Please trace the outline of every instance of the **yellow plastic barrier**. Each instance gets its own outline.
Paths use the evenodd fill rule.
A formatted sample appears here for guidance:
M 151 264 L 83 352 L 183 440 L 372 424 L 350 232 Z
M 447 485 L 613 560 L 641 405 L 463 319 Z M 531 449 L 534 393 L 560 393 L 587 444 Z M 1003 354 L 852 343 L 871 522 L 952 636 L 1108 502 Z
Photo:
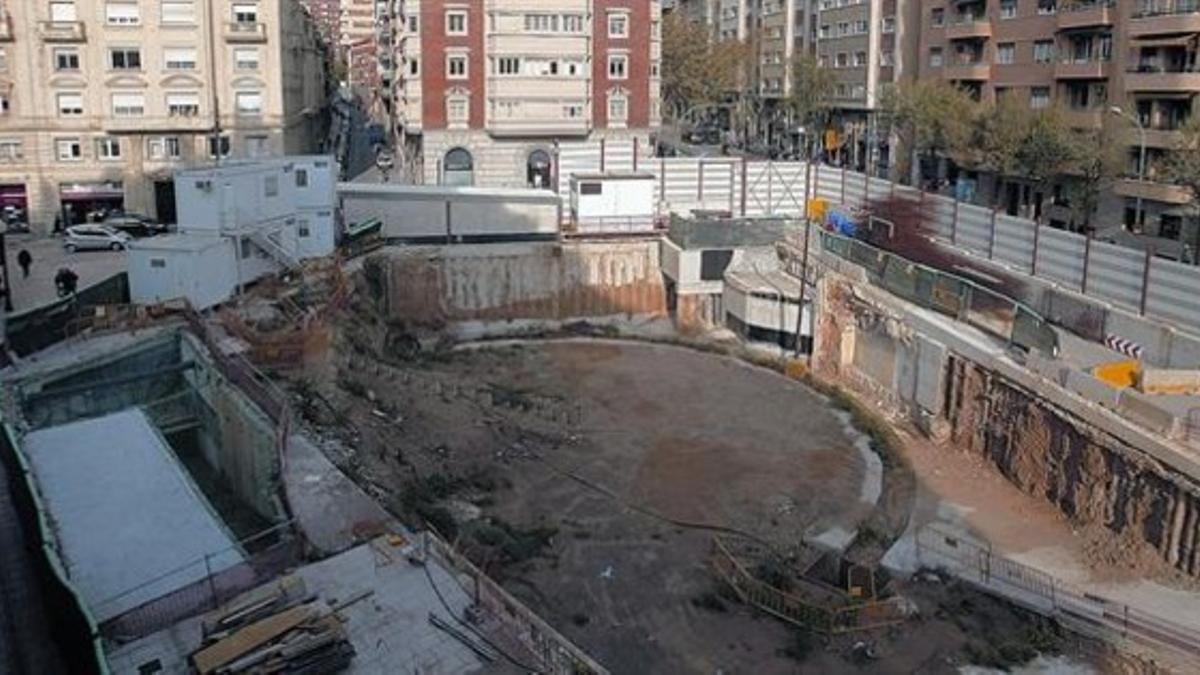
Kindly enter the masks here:
M 1123 360 L 1096 365 L 1092 370 L 1092 374 L 1095 378 L 1104 382 L 1113 388 L 1122 389 L 1134 386 L 1137 382 L 1141 367 L 1140 361 L 1135 360 Z
M 819 223 L 823 222 L 828 209 L 828 202 L 823 198 L 813 198 L 808 200 L 807 205 L 807 216 L 810 221 Z

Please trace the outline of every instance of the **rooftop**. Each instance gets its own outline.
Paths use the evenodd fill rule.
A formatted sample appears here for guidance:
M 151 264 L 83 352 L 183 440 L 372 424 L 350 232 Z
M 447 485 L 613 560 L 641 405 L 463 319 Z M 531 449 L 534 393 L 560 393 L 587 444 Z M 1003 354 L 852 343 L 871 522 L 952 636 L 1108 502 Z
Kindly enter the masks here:
M 42 495 L 53 518 L 67 572 L 95 616 L 102 622 L 206 577 L 206 564 L 192 564 L 207 558 L 207 566 L 215 573 L 244 561 L 232 537 L 170 451 L 170 447 L 139 408 L 35 431 L 25 436 L 22 442 Z

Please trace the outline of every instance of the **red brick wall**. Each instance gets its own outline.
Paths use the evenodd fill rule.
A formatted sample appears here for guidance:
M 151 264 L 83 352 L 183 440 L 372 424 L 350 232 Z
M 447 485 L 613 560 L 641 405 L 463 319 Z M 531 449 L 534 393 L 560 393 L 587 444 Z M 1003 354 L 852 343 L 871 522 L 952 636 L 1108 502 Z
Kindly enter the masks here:
M 650 125 L 650 99 L 649 90 L 650 68 L 651 18 L 650 3 L 643 0 L 596 0 L 594 7 L 593 46 L 593 119 L 596 128 L 606 128 L 608 124 L 608 92 L 611 87 L 619 86 L 627 90 L 629 104 L 627 124 L 631 128 L 643 128 Z M 628 50 L 629 58 L 627 80 L 608 80 L 608 51 L 610 47 Z M 630 20 L 628 39 L 610 39 L 608 35 L 608 13 L 610 9 L 628 9 Z
M 484 43 L 485 25 L 484 3 L 478 0 L 468 3 L 468 36 L 451 36 L 446 34 L 446 0 L 424 0 L 420 17 L 423 126 L 427 129 L 443 129 L 447 127 L 445 96 L 447 89 L 457 86 L 467 88 L 470 93 L 470 129 L 483 129 L 485 117 L 485 74 L 488 64 Z M 446 76 L 446 48 L 468 47 L 468 80 L 448 80 Z M 462 3 L 454 3 L 456 7 L 462 7 Z

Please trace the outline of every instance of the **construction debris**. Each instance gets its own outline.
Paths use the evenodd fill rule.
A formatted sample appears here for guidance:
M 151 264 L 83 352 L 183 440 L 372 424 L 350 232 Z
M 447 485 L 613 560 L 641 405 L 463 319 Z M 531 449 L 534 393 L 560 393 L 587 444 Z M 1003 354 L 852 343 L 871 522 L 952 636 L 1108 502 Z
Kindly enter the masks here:
M 202 622 L 204 637 L 203 646 L 192 654 L 192 663 L 201 675 L 215 674 L 320 673 L 338 672 L 348 667 L 355 653 L 337 611 L 369 596 L 371 591 L 364 591 L 333 607 L 308 592 L 302 579 L 289 575 L 276 583 L 244 594 L 211 613 Z

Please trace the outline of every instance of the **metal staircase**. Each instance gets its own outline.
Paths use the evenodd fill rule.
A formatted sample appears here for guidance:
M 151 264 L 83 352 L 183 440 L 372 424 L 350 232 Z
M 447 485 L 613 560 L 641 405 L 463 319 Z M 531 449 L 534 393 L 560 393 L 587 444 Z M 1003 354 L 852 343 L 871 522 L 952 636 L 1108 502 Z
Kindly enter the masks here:
M 249 235 L 249 239 L 266 253 L 286 270 L 295 270 L 301 266 L 301 261 L 290 252 L 283 247 L 279 240 L 280 231 L 271 231 L 260 229 L 253 232 Z

